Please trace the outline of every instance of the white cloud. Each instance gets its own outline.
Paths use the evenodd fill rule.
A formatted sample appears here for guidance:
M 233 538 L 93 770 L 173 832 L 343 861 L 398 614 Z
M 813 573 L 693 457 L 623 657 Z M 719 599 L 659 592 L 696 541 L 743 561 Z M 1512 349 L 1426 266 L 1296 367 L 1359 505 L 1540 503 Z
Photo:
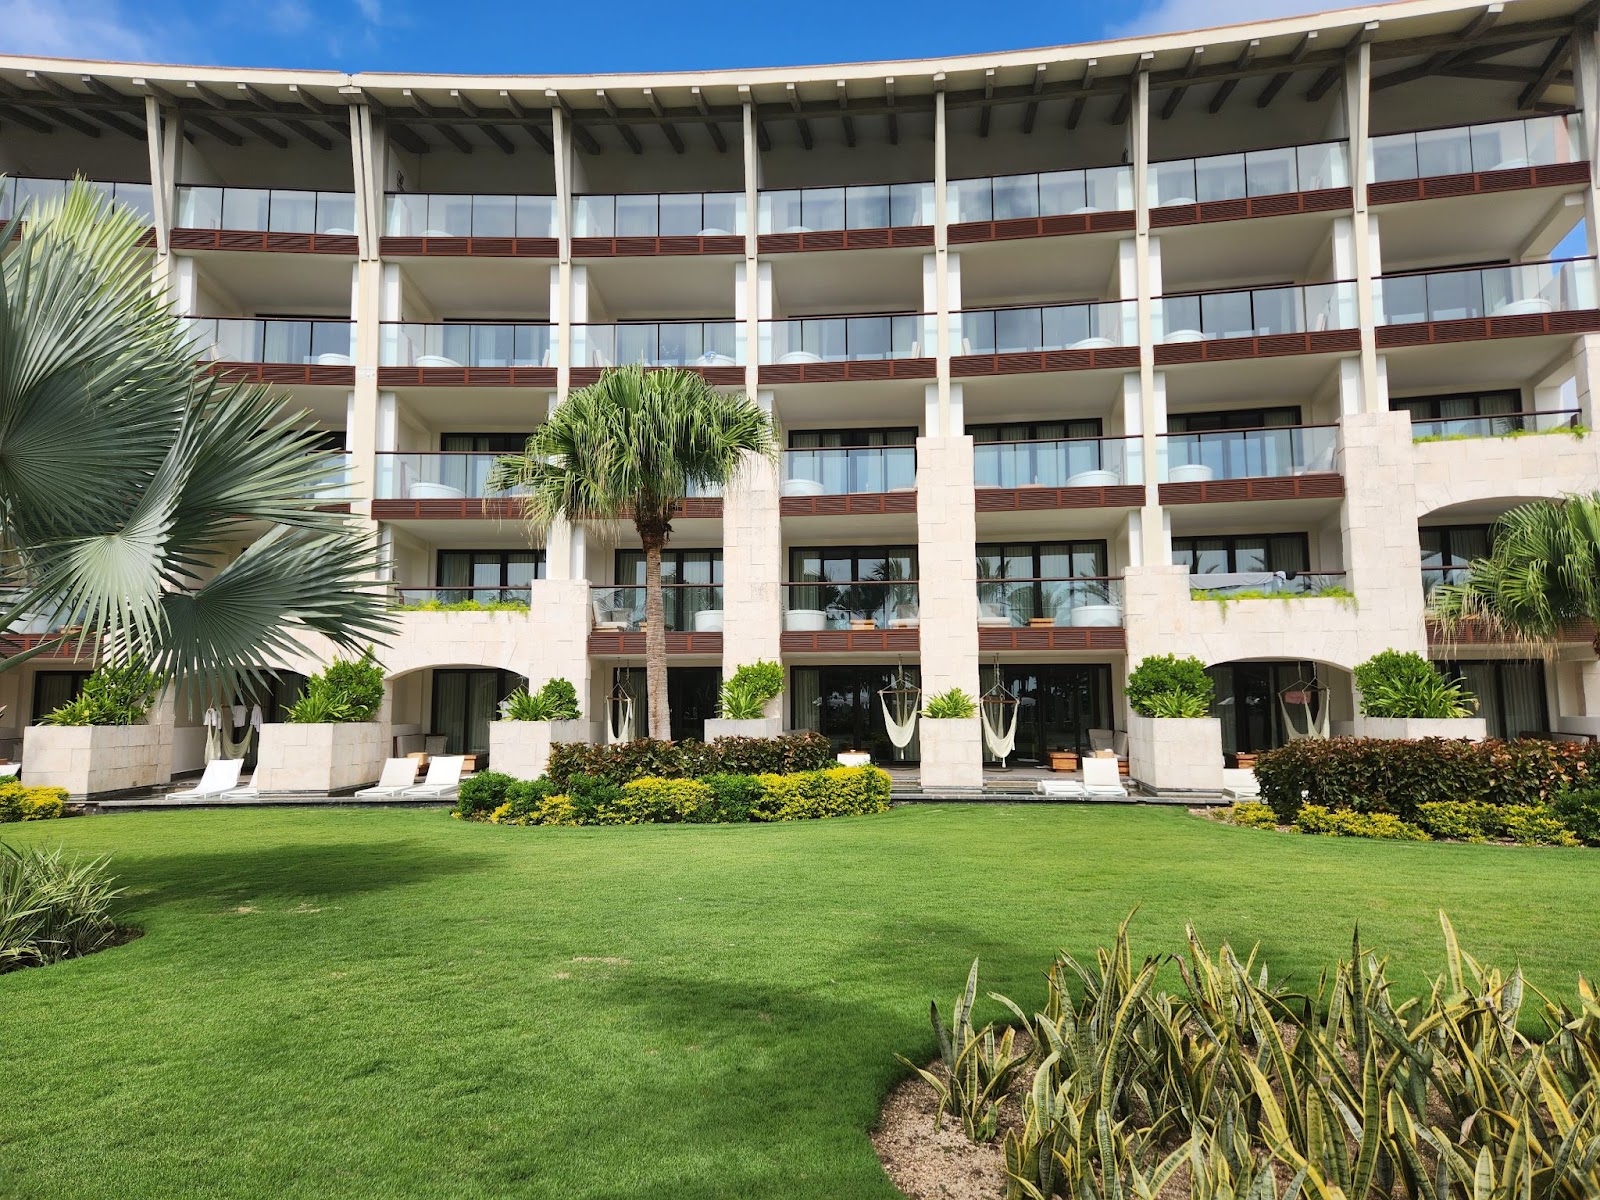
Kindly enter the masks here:
M 381 0 L 356 0 L 356 5 L 365 21 L 374 24 L 380 23 L 382 18 Z
M 1316 0 L 1158 0 L 1125 23 L 1109 28 L 1106 37 L 1114 38 L 1153 34 L 1185 32 L 1233 24 L 1307 14 L 1324 10 L 1329 6 Z
M 0 30 L 4 30 L 4 46 L 6 53 L 80 58 L 147 61 L 155 57 L 155 40 L 134 27 L 122 11 L 118 0 L 0 0 Z
M 266 19 L 273 31 L 281 35 L 302 33 L 312 26 L 312 13 L 304 0 L 278 0 L 266 11 Z

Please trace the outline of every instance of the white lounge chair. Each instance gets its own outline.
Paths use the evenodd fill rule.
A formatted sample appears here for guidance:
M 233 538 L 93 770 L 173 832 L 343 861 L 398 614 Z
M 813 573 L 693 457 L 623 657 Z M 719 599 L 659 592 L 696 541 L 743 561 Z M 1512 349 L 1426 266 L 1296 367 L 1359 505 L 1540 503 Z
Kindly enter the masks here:
M 219 797 L 226 793 L 239 789 L 239 781 L 243 763 L 242 759 L 216 759 L 206 764 L 201 779 L 194 788 L 170 793 L 165 797 L 169 801 L 177 801 Z
M 443 756 L 431 760 L 423 783 L 402 790 L 396 794 L 402 798 L 444 799 L 454 797 L 458 790 L 465 756 Z
M 1081 759 L 1085 795 L 1090 799 L 1126 798 L 1129 794 L 1122 782 L 1116 758 L 1090 756 Z
M 1036 784 L 1036 792 L 1047 797 L 1084 799 L 1086 794 L 1084 786 L 1080 781 L 1069 779 L 1039 779 Z
M 416 785 L 416 760 L 409 758 L 386 758 L 380 777 L 375 786 L 359 790 L 355 794 L 356 799 L 376 799 L 396 796 L 407 789 Z
M 21 764 L 17 762 L 0 764 L 0 779 L 17 777 L 19 773 Z

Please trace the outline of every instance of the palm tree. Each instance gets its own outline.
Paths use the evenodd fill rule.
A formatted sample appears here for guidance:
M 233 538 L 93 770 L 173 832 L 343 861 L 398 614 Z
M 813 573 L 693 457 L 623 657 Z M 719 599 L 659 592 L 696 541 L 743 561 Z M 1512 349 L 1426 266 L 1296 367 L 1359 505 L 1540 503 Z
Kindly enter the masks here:
M 529 440 L 525 455 L 502 457 L 491 476 L 491 488 L 523 491 L 523 513 L 534 538 L 543 538 L 555 520 L 610 522 L 631 519 L 646 556 L 646 657 L 650 737 L 666 740 L 671 736 L 667 694 L 666 633 L 661 581 L 661 555 L 671 536 L 671 520 L 687 496 L 696 489 L 726 485 L 737 477 L 749 454 L 774 458 L 778 449 L 771 420 L 748 396 L 718 392 L 695 371 L 646 369 L 636 365 L 607 370 L 596 383 L 571 394 Z
M 383 635 L 388 627 L 371 543 L 342 515 L 318 510 L 337 459 L 316 453 L 305 415 L 284 415 L 280 397 L 259 386 L 227 386 L 197 372 L 185 325 L 153 289 L 142 221 L 78 183 L 63 198 L 29 208 L 19 243 L 0 265 L 0 630 L 12 629 L 24 613 L 64 615 L 73 628 L 46 636 L 35 648 L 0 658 L 0 672 L 73 639 L 107 663 L 141 661 L 194 696 L 230 696 L 268 676 L 300 650 L 296 635 L 313 631 L 352 651 Z M 10 244 L 19 222 L 0 229 L 0 245 Z
M 1432 598 L 1433 614 L 1448 634 L 1463 619 L 1477 619 L 1493 632 L 1551 648 L 1566 625 L 1585 620 L 1600 625 L 1600 492 L 1529 502 L 1505 512 L 1496 523 L 1490 554 L 1471 563 L 1464 581 L 1435 588 Z M 1600 655 L 1599 635 L 1594 646 Z

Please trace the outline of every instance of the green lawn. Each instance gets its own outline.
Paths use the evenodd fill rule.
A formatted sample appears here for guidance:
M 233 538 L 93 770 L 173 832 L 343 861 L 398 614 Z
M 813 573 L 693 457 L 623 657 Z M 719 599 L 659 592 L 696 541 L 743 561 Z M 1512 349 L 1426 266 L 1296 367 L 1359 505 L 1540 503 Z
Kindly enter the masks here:
M 1600 852 L 1364 843 L 1230 829 L 1173 811 L 1132 808 L 959 806 L 901 809 L 885 816 L 767 826 L 542 830 L 463 825 L 433 811 L 269 810 L 123 815 L 0 828 L 0 837 L 113 854 L 143 939 L 84 960 L 0 977 L 0 1195 L 37 1197 L 816 1197 L 895 1197 L 865 1136 L 883 1092 L 902 1074 L 893 1054 L 929 1055 L 928 998 L 949 1002 L 974 954 L 984 957 L 984 984 L 1032 1004 L 1053 950 L 1091 951 L 1137 902 L 1136 950 L 1175 949 L 1188 918 L 1210 939 L 1261 944 L 1275 971 L 1314 981 L 1316 967 L 1348 949 L 1352 923 L 1394 959 L 1396 980 L 1414 986 L 1439 962 L 1436 910 L 1446 906 L 1472 953 L 1508 962 L 1519 955 L 1536 984 L 1571 992 L 1577 972 L 1600 976 L 1595 924 Z

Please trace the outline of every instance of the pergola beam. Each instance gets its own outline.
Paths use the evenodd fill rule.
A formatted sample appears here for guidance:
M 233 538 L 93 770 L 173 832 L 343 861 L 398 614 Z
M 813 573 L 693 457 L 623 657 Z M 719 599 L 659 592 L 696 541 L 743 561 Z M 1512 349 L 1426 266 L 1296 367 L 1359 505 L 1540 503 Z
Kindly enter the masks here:
M 1207 110 L 1213 115 L 1220 113 L 1238 84 L 1239 77 L 1235 76 L 1225 80 L 1220 84 Z M 1242 49 L 1234 65 L 1236 71 L 1243 71 L 1250 66 L 1260 45 L 1259 39 L 1252 39 Z
M 719 153 L 727 153 L 727 140 L 720 126 L 712 117 L 709 105 L 700 87 L 694 86 L 691 91 L 702 119 L 703 126 Z
M 808 122 L 804 114 L 804 109 L 799 97 L 796 84 L 791 82 L 786 85 L 788 100 L 791 111 L 797 115 L 795 119 L 804 148 L 810 152 L 814 147 L 812 133 Z
M 990 130 L 995 82 L 995 68 L 987 68 L 984 73 L 983 103 L 980 109 L 979 122 L 979 138 L 987 138 Z
M 502 90 L 500 94 L 508 109 L 521 123 L 523 129 L 548 153 L 554 153 L 554 142 L 550 131 L 534 119 L 532 114 L 510 91 Z
M 1031 86 L 1031 96 L 1026 105 L 1020 130 L 1025 134 L 1031 134 L 1035 125 L 1039 104 L 1038 97 L 1044 85 L 1048 65 L 1041 63 L 1036 65 L 1034 77 Z
M 661 130 L 674 152 L 680 155 L 685 153 L 686 147 L 682 137 L 674 123 L 666 119 L 663 107 L 652 89 L 646 88 L 643 93 L 653 113 L 661 119 Z
M 596 94 L 608 116 L 611 117 L 624 141 L 635 155 L 640 155 L 643 151 L 642 143 L 630 125 L 624 121 L 611 97 L 602 89 L 597 89 Z
M 1098 59 L 1089 59 L 1085 65 L 1085 72 L 1079 84 L 1078 93 L 1069 106 L 1065 124 L 1069 131 L 1076 130 L 1085 107 L 1087 96 L 1094 85 Z
M 898 146 L 899 142 L 899 136 L 898 115 L 894 107 L 895 77 L 885 77 L 884 82 L 885 98 L 888 106 L 887 121 L 887 128 L 890 144 Z
M 1560 68 L 1570 54 L 1573 37 L 1569 34 L 1557 40 L 1545 58 L 1535 79 L 1529 83 L 1518 98 L 1518 108 L 1522 110 L 1532 109 L 1541 99 L 1553 82 Z
M 1175 113 L 1188 89 L 1188 83 L 1180 83 L 1171 89 L 1160 113 L 1161 120 L 1169 120 Z M 1191 48 L 1190 56 L 1184 69 L 1184 79 L 1192 78 L 1199 67 L 1201 59 L 1205 52 L 1205 46 Z

